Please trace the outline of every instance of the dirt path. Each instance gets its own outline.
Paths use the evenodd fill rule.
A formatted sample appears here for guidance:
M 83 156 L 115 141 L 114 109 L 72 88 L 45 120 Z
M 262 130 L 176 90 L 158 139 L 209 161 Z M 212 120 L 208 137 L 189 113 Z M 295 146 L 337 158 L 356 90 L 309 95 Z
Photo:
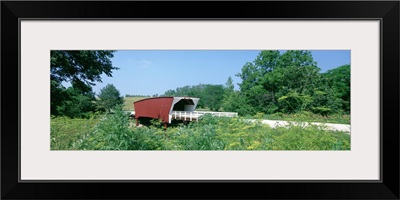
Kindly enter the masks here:
M 311 124 L 320 126 L 327 130 L 331 130 L 342 131 L 347 133 L 350 134 L 351 126 L 347 124 L 338 124 L 328 123 L 324 123 L 310 122 L 312 123 Z M 267 124 L 273 128 L 280 126 L 286 126 L 290 124 L 288 123 L 292 123 L 304 126 L 308 126 L 310 123 L 308 122 L 291 122 L 275 120 L 263 120 L 261 121 L 263 124 Z M 255 122 L 257 120 L 251 119 L 249 121 Z

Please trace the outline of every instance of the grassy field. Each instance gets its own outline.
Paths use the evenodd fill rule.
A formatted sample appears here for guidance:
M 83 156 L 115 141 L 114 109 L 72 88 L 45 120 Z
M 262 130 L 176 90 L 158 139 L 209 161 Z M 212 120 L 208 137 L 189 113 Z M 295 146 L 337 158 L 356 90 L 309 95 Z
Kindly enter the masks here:
M 75 144 L 81 140 L 82 140 L 84 135 L 91 134 L 95 130 L 96 126 L 100 121 L 100 116 L 90 119 L 71 119 L 67 117 L 57 117 L 51 119 L 51 131 L 50 135 L 51 141 L 51 150 L 61 150 L 76 149 Z
M 272 128 L 265 124 L 248 122 L 239 118 L 234 118 L 214 117 L 205 115 L 198 123 L 190 123 L 186 125 L 179 124 L 168 128 L 165 131 L 160 124 L 156 122 L 149 126 L 138 127 L 132 126 L 133 122 L 128 119 L 121 111 L 116 113 L 89 119 L 81 119 L 55 118 L 51 119 L 51 150 L 350 150 L 350 135 L 346 133 L 338 131 L 327 131 L 315 126 L 302 127 L 291 124 L 286 127 Z
M 148 98 L 150 97 L 124 97 L 124 105 L 123 110 L 134 110 L 134 106 L 133 103 L 137 101 L 143 99 Z

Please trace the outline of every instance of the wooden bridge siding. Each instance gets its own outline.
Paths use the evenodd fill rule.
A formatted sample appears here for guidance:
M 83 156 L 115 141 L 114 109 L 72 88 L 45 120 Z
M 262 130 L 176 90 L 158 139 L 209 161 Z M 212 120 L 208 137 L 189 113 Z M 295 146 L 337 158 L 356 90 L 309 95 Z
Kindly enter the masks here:
M 140 101 L 138 101 L 134 103 L 135 109 L 135 118 L 137 119 L 141 117 L 145 117 L 157 119 L 162 119 L 163 123 L 168 123 L 169 121 L 169 113 L 171 109 L 173 99 L 174 98 L 170 97 L 161 98 L 154 98 L 150 100 Z

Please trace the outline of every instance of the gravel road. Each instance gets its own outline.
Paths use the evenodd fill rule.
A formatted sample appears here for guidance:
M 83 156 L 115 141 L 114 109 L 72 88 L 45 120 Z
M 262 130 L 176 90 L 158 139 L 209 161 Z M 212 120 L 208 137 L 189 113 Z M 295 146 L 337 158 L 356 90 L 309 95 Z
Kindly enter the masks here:
M 347 133 L 350 134 L 351 127 L 347 124 L 338 124 L 328 123 L 324 123 L 310 122 L 312 123 L 311 124 L 320 126 L 327 130 L 331 130 L 342 131 Z M 306 126 L 310 124 L 310 123 L 306 122 L 291 122 L 275 120 L 263 120 L 261 121 L 263 124 L 267 124 L 273 128 L 280 126 L 286 126 L 290 123 L 298 124 L 299 125 Z M 257 120 L 252 119 L 254 120 L 248 120 L 254 122 Z

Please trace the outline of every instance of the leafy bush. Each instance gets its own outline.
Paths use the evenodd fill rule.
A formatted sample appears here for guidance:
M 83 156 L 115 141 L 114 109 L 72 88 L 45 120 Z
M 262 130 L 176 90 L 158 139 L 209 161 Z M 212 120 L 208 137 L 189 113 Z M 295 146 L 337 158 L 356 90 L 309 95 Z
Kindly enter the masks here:
M 104 116 L 95 127 L 89 134 L 85 135 L 75 144 L 78 149 L 108 150 L 118 150 L 129 149 L 132 145 L 132 133 L 129 128 L 130 126 L 129 118 L 127 116 L 122 110 L 122 105 L 118 105 L 114 108 L 115 112 L 104 115 Z

